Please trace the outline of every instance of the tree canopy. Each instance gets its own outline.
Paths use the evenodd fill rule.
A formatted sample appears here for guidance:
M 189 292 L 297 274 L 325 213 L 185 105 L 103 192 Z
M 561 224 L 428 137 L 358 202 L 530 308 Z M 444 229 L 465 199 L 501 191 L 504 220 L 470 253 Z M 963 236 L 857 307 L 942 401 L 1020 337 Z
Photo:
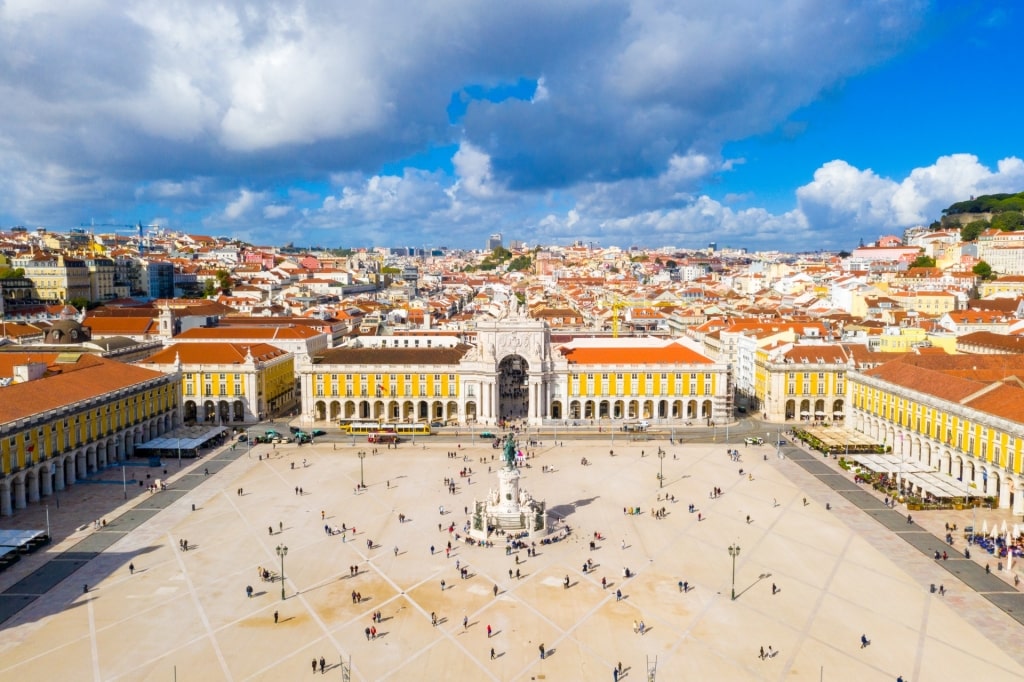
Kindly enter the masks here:
M 982 231 L 989 229 L 990 225 L 988 221 L 984 220 L 975 220 L 966 224 L 961 227 L 961 240 L 966 242 L 975 241 Z
M 972 269 L 972 272 L 979 277 L 983 279 L 994 279 L 991 267 L 989 264 L 982 260 L 977 263 Z
M 960 213 L 1000 213 L 1006 211 L 1024 211 L 1024 192 L 1013 194 L 998 194 L 984 195 L 965 201 L 957 202 L 942 210 L 943 215 L 950 215 Z
M 920 255 L 911 263 L 910 267 L 915 268 L 930 268 L 935 267 L 935 260 L 933 257 L 925 255 Z

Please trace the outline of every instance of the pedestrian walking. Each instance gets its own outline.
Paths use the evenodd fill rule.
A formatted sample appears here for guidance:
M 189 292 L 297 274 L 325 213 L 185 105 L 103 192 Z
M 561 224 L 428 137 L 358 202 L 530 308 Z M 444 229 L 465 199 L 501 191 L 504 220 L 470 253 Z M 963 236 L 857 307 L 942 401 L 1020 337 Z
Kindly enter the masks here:
M 760 647 L 759 659 L 764 660 L 765 656 L 765 651 L 763 646 Z
M 315 675 L 317 669 L 318 663 L 315 657 L 312 661 L 312 671 Z
M 495 650 L 492 646 L 490 649 L 490 659 L 493 660 L 494 660 L 496 656 L 495 654 Z
M 277 624 L 279 621 L 279 613 L 276 609 L 273 614 L 274 623 Z
M 620 601 L 621 599 L 621 591 L 622 590 L 618 589 L 616 591 L 616 601 Z
M 772 594 L 774 595 L 777 593 L 778 589 L 775 583 L 773 583 L 772 586 Z
M 540 657 L 542 661 L 545 657 L 545 647 L 543 643 L 539 644 Z
M 129 565 L 129 570 L 132 575 L 134 574 L 134 565 L 135 564 L 131 563 Z
M 493 593 L 494 597 L 496 597 L 498 593 L 499 590 L 497 585 L 495 584 L 493 587 Z
M 489 638 L 490 638 L 492 634 L 492 628 L 490 624 L 488 624 L 486 630 L 488 639 Z
M 326 661 L 324 657 L 321 657 L 319 661 L 319 665 L 321 674 L 324 674 L 325 672 L 326 665 Z
M 249 586 L 246 586 L 246 593 L 248 598 L 251 598 L 253 593 L 253 589 L 251 585 L 247 585 Z
M 436 613 L 432 611 L 431 616 L 432 626 L 436 626 L 437 624 L 437 618 Z
M 370 628 L 367 626 L 368 627 L 364 628 L 364 633 L 368 642 L 370 639 Z
M 465 631 L 468 627 L 468 616 L 464 615 L 463 622 L 463 627 Z
M 442 579 L 440 582 L 441 591 L 443 592 L 445 589 L 445 580 Z

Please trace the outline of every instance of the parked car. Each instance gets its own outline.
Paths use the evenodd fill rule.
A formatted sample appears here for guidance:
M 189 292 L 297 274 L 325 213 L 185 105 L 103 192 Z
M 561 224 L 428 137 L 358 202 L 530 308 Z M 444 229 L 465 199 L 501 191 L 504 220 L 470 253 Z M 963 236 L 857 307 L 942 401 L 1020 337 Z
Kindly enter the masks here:
M 487 439 L 492 439 L 497 438 L 495 434 L 489 431 L 485 431 L 480 434 L 480 438 Z
M 434 421 L 429 424 L 431 428 L 439 428 L 444 426 L 444 423 L 440 421 Z
M 242 433 L 237 436 L 237 441 L 243 443 L 248 441 L 248 437 L 246 433 Z
M 326 431 L 319 429 L 313 429 L 311 432 L 311 436 L 314 437 L 318 437 L 327 435 Z
M 787 441 L 784 439 L 780 439 L 777 444 L 780 446 L 785 445 L 787 445 Z
M 758 437 L 744 437 L 744 443 L 748 445 L 762 445 L 764 442 L 762 438 Z
M 302 430 L 298 427 L 294 426 L 290 426 L 289 429 L 292 434 L 296 434 L 300 432 Z

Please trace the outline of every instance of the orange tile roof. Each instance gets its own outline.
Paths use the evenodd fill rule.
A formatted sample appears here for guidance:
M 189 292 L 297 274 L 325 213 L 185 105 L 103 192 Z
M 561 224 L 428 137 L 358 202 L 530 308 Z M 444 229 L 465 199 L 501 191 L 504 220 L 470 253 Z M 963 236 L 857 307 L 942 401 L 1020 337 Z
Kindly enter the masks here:
M 93 317 L 87 318 L 85 325 L 91 329 L 93 336 L 98 334 L 109 335 L 113 334 L 126 335 L 134 335 L 152 333 L 157 333 L 157 321 L 150 317 L 122 317 L 110 316 L 108 317 Z
M 257 326 L 247 327 L 231 325 L 223 327 L 210 327 L 192 328 L 181 333 L 175 338 L 182 339 L 240 339 L 289 340 L 310 338 L 319 334 L 319 332 L 305 325 L 270 326 L 264 327 Z
M 560 350 L 570 363 L 579 364 L 665 364 L 670 363 L 693 364 L 712 364 L 712 360 L 678 343 L 671 343 L 661 347 L 641 346 L 620 346 L 564 348 Z
M 866 371 L 865 374 L 920 393 L 955 402 L 962 402 L 965 406 L 981 410 L 989 414 L 1017 421 L 1024 421 L 1024 390 L 1015 382 L 1024 378 L 1024 355 L 927 355 L 907 354 L 900 358 Z M 1004 386 L 991 386 L 1006 379 Z M 988 386 L 990 391 L 983 391 Z
M 200 344 L 187 343 L 171 345 L 146 359 L 144 364 L 173 364 L 178 357 L 183 365 L 202 364 L 245 364 L 246 353 L 250 352 L 256 362 L 265 362 L 287 354 L 287 352 L 266 343 L 248 344 L 212 342 Z
M 164 377 L 164 373 L 88 354 L 79 355 L 74 361 L 57 362 L 58 353 L 25 352 L 0 354 L 0 376 L 12 377 L 13 367 L 31 362 L 43 362 L 47 364 L 46 374 L 42 378 L 0 388 L 0 424 L 24 418 L 145 382 Z

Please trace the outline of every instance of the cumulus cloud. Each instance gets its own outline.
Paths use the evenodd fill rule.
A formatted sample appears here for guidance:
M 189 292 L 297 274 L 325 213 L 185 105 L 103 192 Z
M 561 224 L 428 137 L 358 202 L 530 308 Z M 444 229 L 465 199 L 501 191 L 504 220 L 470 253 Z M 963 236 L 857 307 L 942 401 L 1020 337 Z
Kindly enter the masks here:
M 917 224 L 928 223 L 940 217 L 941 210 L 951 204 L 979 194 L 1019 191 L 1024 182 L 1024 163 L 1017 156 L 1000 160 L 995 171 L 984 166 L 973 154 L 956 154 L 940 157 L 931 165 L 913 169 L 906 178 L 899 180 L 881 177 L 869 169 L 858 169 L 844 161 L 836 160 L 825 164 L 815 172 L 813 181 L 799 188 L 796 193 L 799 209 L 816 228 L 823 231 L 845 229 L 855 225 L 888 229 L 900 229 Z
M 321 235 L 393 243 L 422 235 L 433 242 L 478 244 L 481 236 L 496 230 L 568 240 L 586 234 L 608 242 L 708 240 L 709 235 L 748 243 L 804 240 L 812 229 L 838 230 L 856 220 L 891 228 L 931 219 L 938 208 L 973 193 L 1018 189 L 1024 173 L 1020 159 L 1005 159 L 994 172 L 969 155 L 953 155 L 895 180 L 838 160 L 822 165 L 795 195 L 793 210 L 776 215 L 759 208 L 732 209 L 707 195 L 707 186 L 745 161 L 723 158 L 723 144 L 781 126 L 793 111 L 894 53 L 920 29 L 930 6 L 923 0 L 838 0 L 788 3 L 730 0 L 709 4 L 615 0 L 528 0 L 500 5 L 467 1 L 313 3 L 298 0 L 98 0 L 52 8 L 29 2 L 0 2 L 0 98 L 9 106 L 0 107 L 0 222 L 69 224 L 142 206 L 162 214 L 199 216 L 204 225 L 256 235 Z M 504 100 L 470 99 L 456 125 L 448 117 L 452 94 L 522 80 L 536 83 L 532 96 Z M 402 161 L 455 145 L 455 156 L 427 168 Z M 725 201 L 738 206 L 745 198 L 735 192 Z
M 452 160 L 456 175 L 458 180 L 452 190 L 455 195 L 461 191 L 476 199 L 489 199 L 501 193 L 502 189 L 496 185 L 494 180 L 489 156 L 478 148 L 467 142 L 463 142 L 454 156 Z
M 246 189 L 241 189 L 236 198 L 226 205 L 223 211 L 223 217 L 228 221 L 234 221 L 246 216 L 257 207 L 257 206 L 266 196 L 262 193 L 253 191 Z

